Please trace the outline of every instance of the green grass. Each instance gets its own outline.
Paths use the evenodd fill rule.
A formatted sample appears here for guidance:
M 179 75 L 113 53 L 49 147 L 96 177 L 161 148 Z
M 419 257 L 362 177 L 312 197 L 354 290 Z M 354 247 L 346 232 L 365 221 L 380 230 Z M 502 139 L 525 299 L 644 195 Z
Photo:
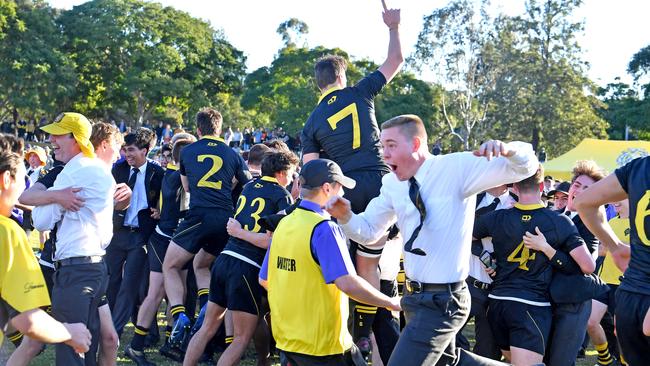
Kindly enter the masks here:
M 124 356 L 124 347 L 131 340 L 133 333 L 133 327 L 130 323 L 125 329 L 121 341 L 117 363 L 119 365 L 127 365 L 134 364 Z M 45 352 L 32 361 L 30 365 L 41 366 L 47 366 L 54 365 L 54 347 L 48 346 Z M 157 349 L 146 349 L 147 358 L 159 366 L 174 365 L 180 365 L 176 363 L 164 357 L 160 356 Z M 591 346 L 585 359 L 578 359 L 576 365 L 579 366 L 592 366 L 597 363 L 596 352 Z M 256 364 L 255 355 L 252 345 L 247 351 L 245 360 L 242 361 L 241 365 L 248 366 L 252 366 Z M 465 335 L 473 345 L 474 339 L 473 323 L 470 321 L 464 332 Z M 165 334 L 163 324 L 161 323 L 161 335 Z M 280 364 L 276 356 L 274 366 Z M 162 320 L 162 312 L 158 317 Z M 216 355 L 215 361 L 219 358 Z

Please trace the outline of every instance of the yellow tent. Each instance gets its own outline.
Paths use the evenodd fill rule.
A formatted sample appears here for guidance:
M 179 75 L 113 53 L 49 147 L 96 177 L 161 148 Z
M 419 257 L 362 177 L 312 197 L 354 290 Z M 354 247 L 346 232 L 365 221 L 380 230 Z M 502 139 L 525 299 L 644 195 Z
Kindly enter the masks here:
M 576 161 L 581 160 L 594 160 L 609 173 L 611 173 L 620 166 L 624 165 L 631 160 L 635 158 L 650 155 L 650 141 L 636 141 L 602 140 L 586 138 L 582 141 L 573 149 L 564 154 L 544 163 L 545 175 L 550 175 L 559 180 L 567 180 L 571 179 L 571 171 Z

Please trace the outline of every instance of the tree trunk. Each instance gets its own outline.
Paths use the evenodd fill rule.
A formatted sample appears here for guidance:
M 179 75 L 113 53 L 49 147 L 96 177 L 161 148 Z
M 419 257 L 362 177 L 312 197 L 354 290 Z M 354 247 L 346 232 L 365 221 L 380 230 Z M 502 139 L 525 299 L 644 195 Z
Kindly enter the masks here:
M 540 140 L 540 131 L 538 127 L 539 126 L 534 126 L 532 130 L 531 143 L 534 151 L 537 152 Z

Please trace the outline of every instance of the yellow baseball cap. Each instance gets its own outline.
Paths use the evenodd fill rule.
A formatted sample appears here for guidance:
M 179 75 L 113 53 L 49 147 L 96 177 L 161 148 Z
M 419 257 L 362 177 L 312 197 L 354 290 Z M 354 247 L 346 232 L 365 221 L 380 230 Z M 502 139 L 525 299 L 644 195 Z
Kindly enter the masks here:
M 40 161 L 40 166 L 42 166 L 46 165 L 47 159 L 46 153 L 44 149 L 42 147 L 38 146 L 34 146 L 25 153 L 25 160 L 29 160 L 31 154 L 33 154 L 37 155 Z
M 92 130 L 92 126 L 88 119 L 81 114 L 72 112 L 66 112 L 59 115 L 51 124 L 41 127 L 42 130 L 52 135 L 64 135 L 70 133 L 72 133 L 85 157 L 95 157 L 94 148 L 90 140 Z

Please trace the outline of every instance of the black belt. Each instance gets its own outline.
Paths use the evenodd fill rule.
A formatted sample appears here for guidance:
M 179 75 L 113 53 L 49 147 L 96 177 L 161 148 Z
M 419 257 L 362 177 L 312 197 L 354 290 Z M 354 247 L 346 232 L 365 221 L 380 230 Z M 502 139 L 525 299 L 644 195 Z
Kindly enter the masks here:
M 128 231 L 132 233 L 141 231 L 139 227 L 132 226 L 128 226 L 124 225 L 126 226 L 122 226 L 122 230 Z
M 483 282 L 473 277 L 469 276 L 466 282 L 478 289 L 486 291 L 490 291 L 492 288 L 492 284 Z
M 425 292 L 454 292 L 460 290 L 464 285 L 464 281 L 460 281 L 452 283 L 442 284 L 422 283 L 422 282 L 406 279 L 405 285 L 407 292 L 414 294 Z
M 55 262 L 55 268 L 59 268 L 63 266 L 76 265 L 86 264 L 101 263 L 103 262 L 103 256 L 93 256 L 73 257 L 60 260 Z

